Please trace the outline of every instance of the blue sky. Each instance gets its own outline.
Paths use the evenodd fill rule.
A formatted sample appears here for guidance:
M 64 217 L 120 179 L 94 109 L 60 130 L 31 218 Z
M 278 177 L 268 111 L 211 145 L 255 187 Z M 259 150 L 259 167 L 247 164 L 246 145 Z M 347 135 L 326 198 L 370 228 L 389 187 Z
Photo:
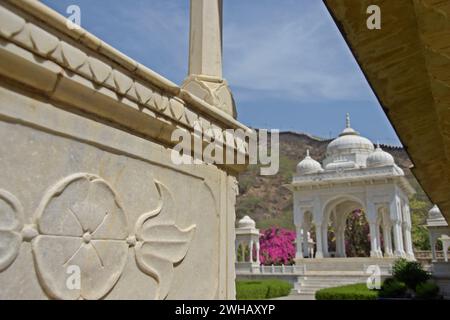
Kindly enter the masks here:
M 307 132 L 325 138 L 336 136 L 344 128 L 346 111 L 351 114 L 352 126 L 368 138 L 382 143 L 400 145 L 399 141 L 344 41 L 321 0 L 224 0 L 224 75 L 232 87 L 238 110 L 238 119 L 247 125 L 254 127 Z M 125 2 L 121 0 L 42 0 L 46 4 L 67 17 L 66 8 L 74 3 L 81 8 L 81 26 L 129 56 L 180 85 L 187 74 L 188 62 L 189 14 L 189 0 L 134 0 Z

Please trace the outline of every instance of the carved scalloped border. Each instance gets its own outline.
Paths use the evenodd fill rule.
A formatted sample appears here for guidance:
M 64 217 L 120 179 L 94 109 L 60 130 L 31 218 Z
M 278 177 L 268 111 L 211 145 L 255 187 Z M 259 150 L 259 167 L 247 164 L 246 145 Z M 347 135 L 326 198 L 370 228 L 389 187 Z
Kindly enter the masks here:
M 205 134 L 214 126 L 211 122 L 190 109 L 182 98 L 168 94 L 150 84 L 130 76 L 112 64 L 98 58 L 99 54 L 92 54 L 90 49 L 86 48 L 82 50 L 68 42 L 61 39 L 15 13 L 0 5 L 0 36 L 46 59 L 50 60 L 58 65 L 91 81 L 97 86 L 102 86 L 113 91 L 118 95 L 117 100 L 120 101 L 120 97 L 125 97 L 136 103 L 142 108 L 158 112 L 175 121 L 193 130 L 195 123 L 200 123 Z M 239 137 L 234 137 L 233 149 L 237 147 L 240 152 L 247 152 L 246 142 L 241 141 Z M 185 97 L 188 93 L 182 92 L 180 97 Z M 223 141 L 229 142 L 224 135 Z M 248 130 L 248 128 L 241 126 L 240 128 Z M 240 148 L 241 144 L 245 147 Z

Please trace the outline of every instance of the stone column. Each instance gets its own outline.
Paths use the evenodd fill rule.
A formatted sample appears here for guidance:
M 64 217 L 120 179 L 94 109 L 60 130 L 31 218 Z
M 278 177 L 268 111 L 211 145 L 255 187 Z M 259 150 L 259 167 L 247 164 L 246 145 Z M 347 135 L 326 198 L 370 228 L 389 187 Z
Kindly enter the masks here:
M 436 249 L 436 238 L 434 234 L 430 232 L 429 236 L 431 248 L 432 258 L 432 262 L 437 262 Z
M 388 257 L 392 257 L 393 255 L 392 248 L 391 229 L 390 224 L 389 226 L 386 222 L 384 225 L 383 223 L 383 232 L 384 244 L 385 256 Z
M 316 224 L 316 253 L 315 258 L 323 258 L 324 254 L 323 255 L 322 232 L 322 225 L 320 224 Z
M 411 220 L 409 206 L 406 202 L 403 207 L 403 226 L 404 246 L 404 250 L 406 251 L 406 255 L 408 259 L 412 259 L 413 260 L 415 259 L 412 241 L 411 230 Z
M 323 256 L 325 257 L 329 257 L 328 239 L 328 223 L 324 222 L 322 224 L 322 234 L 323 240 L 322 244 L 323 250 Z
M 338 219 L 338 216 L 335 210 L 334 215 L 334 224 L 335 238 L 336 244 L 335 242 L 336 251 L 335 249 L 336 257 L 341 257 L 342 255 L 342 245 L 341 236 L 342 238 L 341 229 L 341 222 L 340 215 Z
M 344 224 L 340 226 L 339 231 L 339 235 L 340 253 L 340 257 L 346 257 L 345 239 L 345 221 Z
M 414 259 L 414 252 L 412 242 L 411 230 L 411 226 L 407 223 L 404 223 L 403 229 L 404 243 L 404 248 L 406 255 L 408 259 Z
M 302 232 L 303 252 L 303 257 L 308 258 L 313 256 L 310 254 L 308 236 L 308 232 L 310 228 L 310 223 L 307 218 L 307 217 L 304 216 L 303 219 L 303 227 Z
M 405 257 L 405 253 L 403 244 L 402 225 L 402 215 L 399 201 L 396 195 L 392 201 L 391 200 L 390 207 L 390 214 L 393 225 L 394 247 L 395 245 L 394 255 L 397 257 Z
M 227 83 L 223 78 L 222 73 L 222 0 L 191 0 L 191 8 L 190 13 L 191 17 L 190 36 L 189 63 L 189 74 L 187 78 L 183 83 L 182 88 L 203 100 L 204 100 L 236 118 L 236 109 L 232 95 Z
M 253 263 L 253 247 L 254 243 L 253 240 L 250 240 L 249 245 L 250 249 L 249 247 L 250 251 L 249 249 L 250 262 Z
M 302 245 L 303 238 L 302 237 L 302 229 L 300 226 L 296 225 L 296 257 L 297 259 L 301 259 L 303 258 Z
M 370 257 L 378 257 L 378 249 L 377 232 L 376 227 L 377 229 L 377 224 L 373 222 L 369 222 L 370 234 L 371 249 L 370 253 Z
M 340 257 L 341 252 L 340 245 L 341 247 L 340 240 L 340 235 L 338 230 L 339 229 L 335 227 L 335 255 L 336 257 Z
M 368 202 L 367 207 L 366 217 L 368 221 L 369 225 L 370 233 L 370 240 L 371 246 L 370 257 L 377 257 L 379 256 L 378 249 L 379 251 L 378 244 L 378 239 L 377 225 L 378 227 L 377 218 L 377 212 L 375 204 L 371 202 Z
M 447 237 L 442 237 L 441 239 L 443 248 L 444 260 L 447 264 L 448 262 L 448 250 L 450 246 L 450 239 Z
M 260 264 L 260 244 L 258 240 L 256 243 L 256 262 L 259 266 Z
M 381 237 L 380 228 L 380 224 L 377 224 L 376 228 L 377 246 L 377 253 L 378 257 L 383 257 L 383 254 L 381 246 Z
M 393 229 L 394 237 L 394 242 L 395 248 L 394 255 L 398 257 L 405 257 L 405 253 L 403 243 L 402 228 L 401 224 L 403 223 L 399 220 L 395 220 L 397 221 L 394 221 Z

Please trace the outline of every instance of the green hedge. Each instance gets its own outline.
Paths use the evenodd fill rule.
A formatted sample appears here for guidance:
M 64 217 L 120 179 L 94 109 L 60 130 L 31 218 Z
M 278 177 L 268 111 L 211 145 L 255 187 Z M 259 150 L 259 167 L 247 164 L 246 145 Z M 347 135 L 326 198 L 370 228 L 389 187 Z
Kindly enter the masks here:
M 430 279 L 431 275 L 425 271 L 420 263 L 416 261 L 409 261 L 405 259 L 399 259 L 394 263 L 393 270 L 393 278 L 399 281 L 404 283 L 410 290 L 415 290 L 418 285 L 426 282 Z
M 376 300 L 378 297 L 378 293 L 376 290 L 372 290 L 368 289 L 366 283 L 360 284 L 347 285 L 338 287 L 322 289 L 316 292 L 315 296 L 316 300 Z
M 424 282 L 426 283 L 421 283 L 417 285 L 416 290 L 416 298 L 421 299 L 437 299 L 439 296 L 439 292 L 440 290 L 436 283 L 430 282 Z
M 270 280 L 247 281 L 236 281 L 236 296 L 237 300 L 260 300 L 273 298 L 285 296 L 289 295 L 292 288 L 292 285 L 288 282 L 280 280 L 274 279 L 268 279 Z
M 383 298 L 401 298 L 406 296 L 407 292 L 407 288 L 406 284 L 394 278 L 389 278 L 384 281 L 384 282 L 381 287 L 381 289 L 379 293 L 379 296 Z

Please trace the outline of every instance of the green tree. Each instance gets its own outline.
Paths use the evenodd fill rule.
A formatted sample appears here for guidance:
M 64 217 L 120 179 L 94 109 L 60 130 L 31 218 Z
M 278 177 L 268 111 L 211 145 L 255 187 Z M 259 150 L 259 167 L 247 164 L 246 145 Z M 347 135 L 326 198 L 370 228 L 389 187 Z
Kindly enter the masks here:
M 419 199 L 414 195 L 410 200 L 410 207 L 412 223 L 412 228 L 411 233 L 412 235 L 413 245 L 416 250 L 430 250 L 430 246 L 429 239 L 428 230 L 426 226 L 426 221 L 428 214 L 428 212 L 431 206 L 429 202 L 425 200 Z

